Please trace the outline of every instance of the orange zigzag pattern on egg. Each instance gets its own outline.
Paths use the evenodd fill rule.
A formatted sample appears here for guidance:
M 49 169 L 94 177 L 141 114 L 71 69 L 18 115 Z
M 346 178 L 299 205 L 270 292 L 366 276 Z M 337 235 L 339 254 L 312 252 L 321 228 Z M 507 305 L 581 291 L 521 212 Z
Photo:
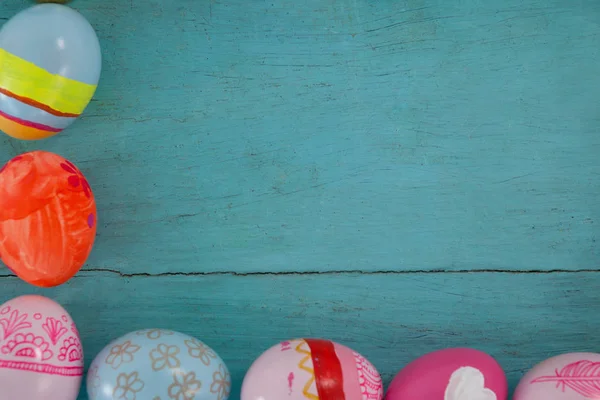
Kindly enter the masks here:
M 295 348 L 296 352 L 300 353 L 305 355 L 298 364 L 298 368 L 310 374 L 310 378 L 307 382 L 303 388 L 303 394 L 307 399 L 314 400 L 319 400 L 319 396 L 314 394 L 309 391 L 311 387 L 315 381 L 314 369 L 308 367 L 305 363 L 311 360 L 311 352 L 301 347 L 307 343 L 302 340 Z

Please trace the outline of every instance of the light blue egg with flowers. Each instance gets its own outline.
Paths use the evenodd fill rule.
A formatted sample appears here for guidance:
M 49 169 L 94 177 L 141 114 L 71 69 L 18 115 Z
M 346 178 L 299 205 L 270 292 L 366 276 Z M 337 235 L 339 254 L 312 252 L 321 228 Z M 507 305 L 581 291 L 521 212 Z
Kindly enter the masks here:
M 96 357 L 90 367 L 87 377 L 87 392 L 90 400 L 228 400 L 231 388 L 231 380 L 228 368 L 217 353 L 198 339 L 175 331 L 159 329 L 146 329 L 129 333 L 109 343 Z

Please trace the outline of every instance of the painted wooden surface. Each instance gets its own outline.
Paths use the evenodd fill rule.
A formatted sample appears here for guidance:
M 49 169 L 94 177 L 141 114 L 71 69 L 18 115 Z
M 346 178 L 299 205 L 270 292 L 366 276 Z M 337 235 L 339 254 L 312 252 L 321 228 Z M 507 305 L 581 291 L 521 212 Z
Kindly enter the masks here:
M 589 316 L 600 303 L 597 273 L 513 274 L 509 273 L 383 274 L 269 275 L 235 276 L 229 274 L 206 276 L 173 276 L 124 278 L 117 274 L 85 272 L 58 289 L 26 291 L 51 296 L 65 306 L 79 324 L 87 363 L 112 339 L 134 330 L 158 326 L 165 326 L 200 338 L 219 353 L 231 370 L 233 382 L 232 399 L 239 399 L 239 391 L 244 374 L 254 359 L 278 341 L 296 337 L 324 337 L 341 342 L 362 353 L 372 361 L 388 383 L 401 367 L 422 354 L 443 347 L 471 345 L 495 355 L 506 371 L 513 387 L 524 373 L 537 362 L 564 351 L 600 350 L 598 335 L 600 320 Z M 15 278 L 6 278 L 2 295 L 13 296 L 21 294 L 26 288 Z
M 70 4 L 84 14 L 96 28 L 103 47 L 104 71 L 94 100 L 79 121 L 55 139 L 29 143 L 0 137 L 0 161 L 34 148 L 57 152 L 80 166 L 94 189 L 100 213 L 97 244 L 84 271 L 69 283 L 55 289 L 38 291 L 3 272 L 0 293 L 4 299 L 33 291 L 57 298 L 73 313 L 83 336 L 87 364 L 108 341 L 132 329 L 160 325 L 194 334 L 211 344 L 229 364 L 234 378 L 234 400 L 246 368 L 257 354 L 278 340 L 304 335 L 335 338 L 366 354 L 388 379 L 405 363 L 424 352 L 451 345 L 476 345 L 495 354 L 507 369 L 513 388 L 521 373 L 533 363 L 558 352 L 599 349 L 596 318 L 599 248 L 596 243 L 600 208 L 596 199 L 600 186 L 600 3 L 594 0 L 505 1 L 367 0 L 184 0 L 170 1 L 76 0 Z M 24 0 L 1 1 L 0 18 L 5 20 L 31 3 Z

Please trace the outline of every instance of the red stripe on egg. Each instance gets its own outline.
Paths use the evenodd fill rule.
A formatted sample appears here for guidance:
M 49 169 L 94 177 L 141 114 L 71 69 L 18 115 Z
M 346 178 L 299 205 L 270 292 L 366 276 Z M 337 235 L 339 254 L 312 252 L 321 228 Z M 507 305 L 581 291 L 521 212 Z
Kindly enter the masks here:
M 78 377 L 83 376 L 83 367 L 63 366 L 59 366 L 50 364 L 42 363 L 8 360 L 0 359 L 0 369 L 4 368 L 9 369 L 17 370 L 34 372 L 52 375 L 71 377 Z
M 24 120 L 14 116 L 8 114 L 0 110 L 0 116 L 24 126 L 40 130 L 45 131 L 56 133 L 60 132 L 63 129 L 51 127 L 46 125 L 37 123 L 30 121 Z
M 333 342 L 319 339 L 304 339 L 310 348 L 317 390 L 319 396 L 319 400 L 345 400 L 345 394 L 343 388 L 343 376 L 341 364 L 335 351 Z
M 27 97 L 20 96 L 4 88 L 0 87 L 0 93 L 4 95 L 12 98 L 33 107 L 37 108 L 50 114 L 55 116 L 62 117 L 69 117 L 73 118 L 79 116 L 79 114 L 62 112 L 51 107 L 47 105 Z

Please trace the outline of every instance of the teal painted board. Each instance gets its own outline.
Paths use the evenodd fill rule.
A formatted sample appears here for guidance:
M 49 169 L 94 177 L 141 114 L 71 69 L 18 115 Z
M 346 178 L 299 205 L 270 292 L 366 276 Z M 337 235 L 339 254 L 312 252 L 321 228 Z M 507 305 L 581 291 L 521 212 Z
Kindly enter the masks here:
M 33 289 L 4 271 L 0 276 L 2 300 L 25 293 L 41 293 L 59 300 L 74 315 L 83 338 L 87 366 L 108 341 L 132 329 L 163 326 L 198 336 L 218 351 L 232 370 L 236 400 L 243 375 L 254 358 L 276 341 L 298 336 L 322 336 L 345 343 L 369 357 L 388 381 L 409 360 L 439 347 L 473 345 L 495 354 L 506 369 L 513 388 L 524 371 L 538 361 L 560 352 L 599 349 L 596 318 L 599 249 L 596 243 L 600 181 L 600 74 L 600 5 L 597 1 L 389 0 L 162 1 L 74 0 L 71 5 L 83 13 L 98 31 L 103 51 L 103 73 L 96 96 L 80 120 L 55 138 L 40 142 L 21 142 L 0 136 L 0 161 L 33 149 L 56 151 L 80 166 L 93 188 L 99 208 L 98 240 L 85 270 L 64 286 L 49 290 Z M 32 2 L 7 0 L 0 4 L 0 19 L 5 20 Z
M 89 268 L 118 270 L 127 273 L 213 271 L 229 272 L 356 270 L 573 270 L 594 268 L 599 255 L 596 234 L 600 139 L 598 112 L 600 5 L 597 1 L 435 1 L 431 0 L 257 1 L 161 1 L 81 0 L 70 3 L 87 17 L 98 31 L 103 51 L 103 73 L 95 99 L 79 122 L 58 137 L 39 143 L 19 143 L 4 137 L 0 143 L 2 160 L 23 151 L 41 148 L 64 154 L 84 170 L 97 195 L 101 225 Z M 0 16 L 8 18 L 31 2 L 12 0 L 0 4 Z
M 54 298 L 66 307 L 77 323 L 82 336 L 87 368 L 97 353 L 111 340 L 133 330 L 155 327 L 168 327 L 198 337 L 218 352 L 230 368 L 233 381 L 231 400 L 238 400 L 241 381 L 251 362 L 265 350 L 279 341 L 301 336 L 324 337 L 344 343 L 367 356 L 380 371 L 387 385 L 397 370 L 416 357 L 439 348 L 454 346 L 474 346 L 495 355 L 506 371 L 513 389 L 525 371 L 537 362 L 564 351 L 600 350 L 600 319 L 588 317 L 600 303 L 597 273 L 514 274 L 510 273 L 382 274 L 269 275 L 235 276 L 230 275 L 142 277 L 128 278 L 109 273 L 83 273 L 62 287 L 48 290 L 32 290 L 15 278 L 3 278 L 2 297 L 10 297 L 26 293 L 40 293 Z M 83 391 L 80 400 L 88 399 Z

